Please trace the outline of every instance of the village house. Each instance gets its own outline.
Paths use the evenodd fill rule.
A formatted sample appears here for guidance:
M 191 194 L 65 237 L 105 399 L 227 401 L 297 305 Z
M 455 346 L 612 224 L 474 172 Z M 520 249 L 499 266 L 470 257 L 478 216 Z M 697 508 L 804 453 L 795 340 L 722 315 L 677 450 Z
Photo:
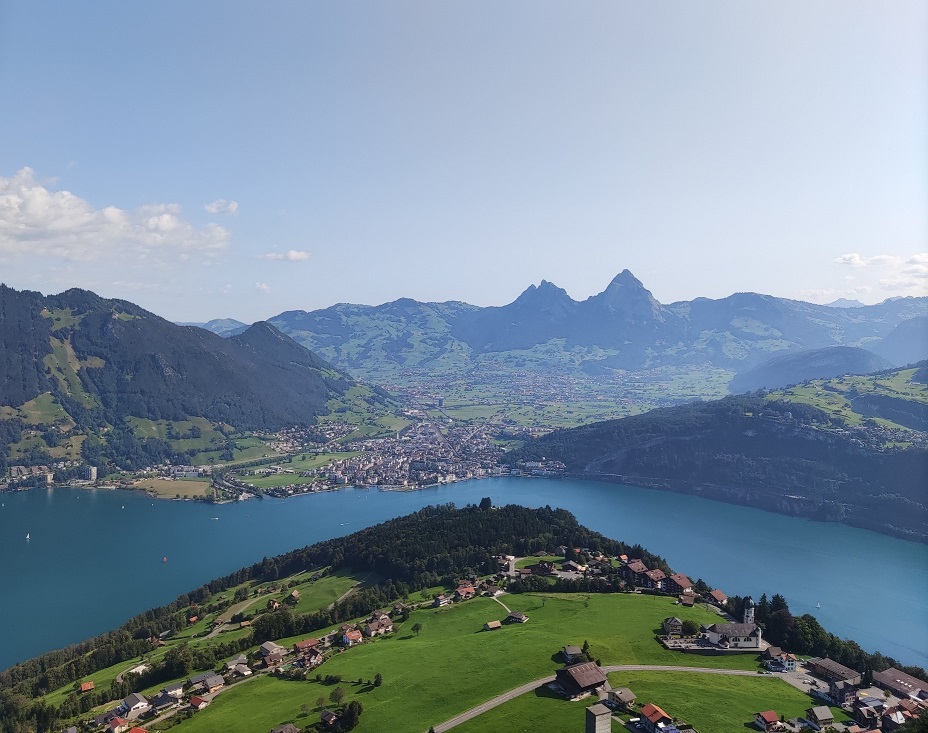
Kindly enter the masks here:
M 225 683 L 223 677 L 215 674 L 209 674 L 204 681 L 204 686 L 207 693 L 211 693 L 223 687 Z
M 678 596 L 678 601 L 682 606 L 687 607 L 693 607 L 696 601 L 696 597 L 692 594 L 682 594 Z
M 785 652 L 779 647 L 770 645 L 761 653 L 762 662 L 768 670 L 780 672 L 787 671 L 795 671 L 797 664 L 797 658 L 795 655 Z
M 645 730 L 649 731 L 649 733 L 658 733 L 668 726 L 672 724 L 673 720 L 667 713 L 658 706 L 649 702 L 640 710 L 641 723 Z
M 317 648 L 314 648 L 304 655 L 302 659 L 302 663 L 305 668 L 312 669 L 321 665 L 325 660 L 324 654 Z
M 124 698 L 120 706 L 120 715 L 130 721 L 135 720 L 149 710 L 151 707 L 146 697 L 138 693 L 132 693 Z
M 776 730 L 779 726 L 779 717 L 776 712 L 772 710 L 766 711 L 755 713 L 754 725 L 762 731 L 769 731 Z
M 189 700 L 189 705 L 192 709 L 197 710 L 201 710 L 209 705 L 209 700 L 199 696 L 192 696 Z
M 826 657 L 812 659 L 805 663 L 810 671 L 824 679 L 829 684 L 828 695 L 835 704 L 841 706 L 848 704 L 853 704 L 857 697 L 857 691 L 856 687 L 861 681 L 860 673 Z
M 150 700 L 151 707 L 155 714 L 159 714 L 165 711 L 178 706 L 180 702 L 179 698 L 162 691 Z
M 355 629 L 349 629 L 344 632 L 342 636 L 342 645 L 348 648 L 362 642 L 362 631 Z
M 365 626 L 363 630 L 364 635 L 370 637 L 382 635 L 393 632 L 393 624 L 389 617 L 383 617 L 376 619 L 371 619 Z
M 529 618 L 525 613 L 514 611 L 509 613 L 507 617 L 507 621 L 517 623 L 523 623 L 528 622 Z
M 228 671 L 234 670 L 237 666 L 242 665 L 247 665 L 247 658 L 244 654 L 240 654 L 235 657 L 227 661 L 225 666 Z
M 665 618 L 662 624 L 665 635 L 669 638 L 678 638 L 682 636 L 683 632 L 682 628 L 683 624 L 679 618 L 675 617 Z
M 460 601 L 467 600 L 475 596 L 475 590 L 473 586 L 468 584 L 469 585 L 459 585 L 456 590 L 454 596 L 456 601 Z
M 571 664 L 582 658 L 582 651 L 581 647 L 574 645 L 568 645 L 563 647 L 562 651 L 562 655 L 566 664 Z
M 581 662 L 556 670 L 556 681 L 571 700 L 575 700 L 590 694 L 597 693 L 607 685 L 607 679 L 600 667 L 593 662 Z
M 275 655 L 282 658 L 287 652 L 286 648 L 279 645 L 272 641 L 267 641 L 260 645 L 258 652 L 261 657 L 266 659 L 268 656 Z
M 95 686 L 94 681 L 88 681 L 80 684 L 79 691 L 81 693 L 85 693 L 93 690 Z
M 688 577 L 679 573 L 675 573 L 664 580 L 664 590 L 669 593 L 675 595 L 685 594 L 689 595 L 693 593 L 693 585 Z
M 451 597 L 443 594 L 440 594 L 434 598 L 433 603 L 433 607 L 441 607 L 445 606 L 450 605 L 452 601 Z
M 612 703 L 619 709 L 623 709 L 628 712 L 632 712 L 636 699 L 635 695 L 627 686 L 610 690 L 608 694 L 608 700 Z
M 655 569 L 649 570 L 644 574 L 642 581 L 643 586 L 649 588 L 657 590 L 664 590 L 664 581 L 666 577 L 663 571 L 659 569 Z
M 111 733 L 125 733 L 130 728 L 129 721 L 122 717 L 117 716 L 110 719 L 107 725 L 107 730 Z
M 320 643 L 318 639 L 314 638 L 309 638 L 298 641 L 294 645 L 294 652 L 298 654 L 303 654 L 308 652 L 317 647 Z
M 834 717 L 829 707 L 822 705 L 808 708 L 806 712 L 806 720 L 821 728 L 834 723 Z
M 502 627 L 502 623 L 498 620 L 494 620 L 485 623 L 483 629 L 489 631 L 499 629 Z
M 718 607 L 723 607 L 727 605 L 728 598 L 721 590 L 715 589 L 710 591 L 708 595 L 712 602 L 714 602 Z
M 321 714 L 320 719 L 322 723 L 329 727 L 334 727 L 337 722 L 338 722 L 339 718 L 338 714 L 330 710 L 324 710 Z

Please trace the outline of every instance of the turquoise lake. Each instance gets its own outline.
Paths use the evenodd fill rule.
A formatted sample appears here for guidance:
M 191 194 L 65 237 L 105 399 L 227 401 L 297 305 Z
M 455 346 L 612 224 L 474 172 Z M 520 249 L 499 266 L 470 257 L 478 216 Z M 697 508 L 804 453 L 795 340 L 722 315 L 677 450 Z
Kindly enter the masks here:
M 97 489 L 52 489 L 0 494 L 0 586 L 3 590 L 0 619 L 5 638 L 0 646 L 0 669 L 48 650 L 76 642 L 115 627 L 137 613 L 166 602 L 214 578 L 273 555 L 359 529 L 437 503 L 469 504 L 489 495 L 495 504 L 551 505 L 568 509 L 585 525 L 609 537 L 641 545 L 665 557 L 674 569 L 734 595 L 783 593 L 794 614 L 813 613 L 827 630 L 908 663 L 928 668 L 928 546 L 836 524 L 825 524 L 673 493 L 592 481 L 496 478 L 408 492 L 381 492 L 375 489 L 351 489 L 287 499 L 265 499 L 215 506 L 200 503 L 156 500 L 139 493 Z

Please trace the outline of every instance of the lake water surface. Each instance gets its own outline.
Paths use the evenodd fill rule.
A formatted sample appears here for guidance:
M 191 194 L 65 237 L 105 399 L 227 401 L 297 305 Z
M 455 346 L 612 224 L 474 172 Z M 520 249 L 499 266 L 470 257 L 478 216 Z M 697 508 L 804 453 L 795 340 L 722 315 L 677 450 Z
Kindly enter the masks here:
M 215 506 L 200 503 L 155 500 L 139 493 L 96 489 L 52 489 L 0 494 L 0 630 L 0 669 L 45 651 L 73 643 L 117 626 L 140 611 L 170 602 L 182 593 L 239 568 L 298 547 L 350 533 L 430 504 L 453 502 L 461 506 L 490 496 L 495 504 L 566 507 L 583 524 L 612 538 L 639 544 L 665 557 L 674 569 L 735 595 L 784 594 L 794 614 L 813 613 L 827 630 L 907 663 L 928 666 L 928 546 L 836 524 L 825 524 L 679 494 L 593 481 L 497 478 L 407 492 L 350 489 L 288 499 L 265 499 Z

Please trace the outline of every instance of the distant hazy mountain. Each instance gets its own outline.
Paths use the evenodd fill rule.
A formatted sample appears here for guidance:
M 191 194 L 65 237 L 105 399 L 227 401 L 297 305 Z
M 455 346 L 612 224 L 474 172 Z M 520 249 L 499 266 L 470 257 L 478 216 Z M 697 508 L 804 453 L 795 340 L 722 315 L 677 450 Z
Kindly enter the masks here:
M 370 381 L 426 374 L 459 374 L 480 364 L 536 370 L 557 369 L 582 374 L 607 374 L 614 370 L 636 370 L 667 366 L 702 365 L 744 372 L 778 354 L 835 346 L 865 346 L 871 349 L 905 319 L 928 315 L 928 298 L 903 298 L 855 308 L 836 308 L 752 293 L 740 293 L 718 300 L 702 298 L 662 306 L 635 276 L 626 269 L 601 293 L 578 303 L 562 289 L 547 281 L 529 287 L 512 303 L 498 307 L 479 307 L 458 302 L 422 303 L 407 298 L 377 306 L 341 304 L 317 311 L 288 311 L 268 320 L 280 330 L 350 373 Z
M 856 308 L 865 307 L 865 304 L 855 299 L 849 299 L 841 298 L 826 304 L 828 307 L 847 308 Z
M 928 359 L 928 317 L 920 316 L 903 321 L 879 342 L 872 345 L 872 350 L 876 353 L 897 365 L 904 365 L 914 363 L 921 360 Z
M 0 287 L 0 444 L 0 464 L 6 459 L 6 445 L 19 442 L 24 431 L 35 425 L 42 436 L 37 446 L 42 451 L 79 432 L 114 446 L 114 440 L 126 443 L 112 451 L 114 459 L 140 448 L 127 429 L 127 418 L 179 421 L 195 416 L 238 429 L 276 429 L 287 425 L 311 423 L 317 415 L 328 413 L 327 401 L 343 397 L 355 382 L 269 324 L 261 322 L 230 338 L 222 338 L 201 328 L 178 326 L 125 301 L 104 299 L 90 292 L 76 289 L 52 296 Z
M 730 388 L 733 393 L 742 393 L 763 388 L 772 389 L 813 379 L 828 378 L 848 374 L 863 375 L 895 366 L 891 362 L 867 350 L 856 347 L 828 347 L 823 349 L 814 349 L 775 357 L 752 369 L 737 375 L 730 384 Z
M 215 319 L 205 323 L 195 322 L 180 322 L 176 325 L 189 326 L 195 326 L 212 332 L 218 335 L 225 337 L 236 335 L 243 332 L 248 328 L 248 324 L 243 323 L 234 319 Z

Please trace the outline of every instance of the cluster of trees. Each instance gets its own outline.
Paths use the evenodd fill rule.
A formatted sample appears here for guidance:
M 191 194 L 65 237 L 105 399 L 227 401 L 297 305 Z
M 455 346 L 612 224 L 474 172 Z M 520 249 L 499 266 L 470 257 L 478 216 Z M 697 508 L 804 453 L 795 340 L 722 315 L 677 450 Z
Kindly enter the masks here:
M 779 646 L 795 654 L 828 657 L 865 675 L 892 667 L 902 670 L 918 678 L 928 680 L 928 673 L 920 667 L 903 665 L 891 658 L 878 653 L 865 652 L 855 641 L 842 639 L 825 630 L 813 615 L 793 616 L 784 597 L 777 593 L 768 599 L 765 593 L 755 605 L 755 620 L 763 629 L 764 639 L 774 645 Z M 728 601 L 729 610 L 735 618 L 742 618 L 745 598 L 733 595 Z

